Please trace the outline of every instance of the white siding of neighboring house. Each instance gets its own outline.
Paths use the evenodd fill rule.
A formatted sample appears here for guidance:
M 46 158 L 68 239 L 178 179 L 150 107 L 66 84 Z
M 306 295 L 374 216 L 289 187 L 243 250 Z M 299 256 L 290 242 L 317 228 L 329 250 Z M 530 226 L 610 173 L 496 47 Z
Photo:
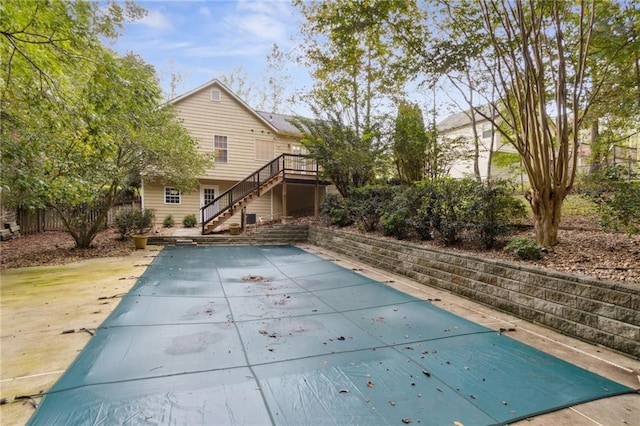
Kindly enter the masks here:
M 490 165 L 492 178 L 500 177 L 504 178 L 508 177 L 508 171 L 505 169 L 500 169 L 494 164 L 489 164 L 489 159 L 491 144 L 491 137 L 483 137 L 483 125 L 490 123 L 486 120 L 477 120 L 476 125 L 480 145 L 479 160 L 479 166 L 482 179 L 486 180 L 489 170 Z M 472 154 L 474 147 L 474 142 L 473 130 L 470 123 L 467 125 L 446 129 L 439 131 L 441 143 L 446 143 L 447 140 L 453 140 L 459 138 L 463 138 L 468 142 L 468 146 Z M 473 158 L 456 161 L 450 171 L 450 176 L 458 178 L 474 176 L 473 165 Z M 515 153 L 516 151 L 510 144 L 506 144 L 501 141 L 500 134 L 496 132 L 494 135 L 493 146 L 493 152 L 500 152 Z
M 468 142 L 470 148 L 473 148 L 473 135 L 471 121 L 468 116 L 464 116 L 459 113 L 449 117 L 441 122 L 439 126 L 439 131 L 440 139 L 443 143 L 447 139 L 454 139 L 457 137 L 464 137 Z M 489 122 L 485 119 L 479 119 L 476 124 L 481 146 L 479 160 L 481 176 L 486 179 L 489 162 L 489 154 L 490 138 L 483 138 L 483 125 Z M 581 142 L 577 153 L 578 157 L 577 162 L 578 171 L 587 171 L 589 166 L 588 162 L 590 154 L 589 137 L 589 130 L 584 128 L 579 134 Z M 499 168 L 495 164 L 491 164 L 491 174 L 492 178 L 515 178 L 518 184 L 525 184 L 529 181 L 525 171 L 515 174 L 511 171 L 504 168 Z M 456 162 L 451 171 L 450 175 L 457 178 L 468 176 L 473 176 L 473 159 Z M 497 152 L 516 153 L 517 152 L 511 144 L 501 142 L 500 134 L 496 132 L 494 144 L 493 153 Z M 636 151 L 630 150 L 636 155 Z M 452 126 L 447 124 L 456 123 Z

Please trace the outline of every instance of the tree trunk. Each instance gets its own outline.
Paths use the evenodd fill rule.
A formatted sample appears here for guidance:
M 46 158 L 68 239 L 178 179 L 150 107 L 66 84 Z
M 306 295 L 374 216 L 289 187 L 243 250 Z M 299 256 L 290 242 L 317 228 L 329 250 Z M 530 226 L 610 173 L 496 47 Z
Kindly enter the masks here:
M 536 242 L 539 247 L 551 247 L 557 244 L 558 240 L 558 231 L 561 218 L 561 209 L 564 198 L 564 194 L 560 192 L 553 192 L 546 194 L 533 189 L 528 192 L 526 197 L 530 203 L 534 217 L 534 227 L 536 234 Z
M 589 173 L 595 173 L 601 170 L 602 166 L 602 147 L 600 146 L 599 135 L 599 121 L 597 118 L 591 123 L 590 134 L 590 144 L 592 152 L 591 153 L 590 166 Z

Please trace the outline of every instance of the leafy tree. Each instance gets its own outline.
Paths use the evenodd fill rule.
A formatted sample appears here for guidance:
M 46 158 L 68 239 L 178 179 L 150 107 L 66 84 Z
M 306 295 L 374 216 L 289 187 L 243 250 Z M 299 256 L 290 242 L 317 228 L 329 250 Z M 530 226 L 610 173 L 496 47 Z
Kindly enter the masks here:
M 161 178 L 187 190 L 194 182 L 194 178 L 204 170 L 208 160 L 197 153 L 195 142 L 178 122 L 171 108 L 159 108 L 161 91 L 153 68 L 132 55 L 121 58 L 103 47 L 99 37 L 113 35 L 123 18 L 123 9 L 102 9 L 93 3 L 78 1 L 72 3 L 51 1 L 48 8 L 39 2 L 28 3 L 8 2 L 0 10 L 13 20 L 3 20 L 1 45 L 3 60 L 2 75 L 2 198 L 8 205 L 26 207 L 48 207 L 57 211 L 78 247 L 89 247 L 97 232 L 104 227 L 109 209 L 132 181 L 143 171 L 148 180 Z
M 306 98 L 319 120 L 315 125 L 308 122 L 306 139 L 310 145 L 310 155 L 319 155 L 318 160 L 343 195 L 347 196 L 352 186 L 358 187 L 370 182 L 378 173 L 382 173 L 387 168 L 388 156 L 382 135 L 386 119 L 386 107 L 391 107 L 393 100 L 402 98 L 402 89 L 408 75 L 400 57 L 394 49 L 391 25 L 397 21 L 410 22 L 407 18 L 414 7 L 410 2 L 350 0 L 310 1 L 294 0 L 304 19 L 300 29 L 303 37 L 301 44 L 303 55 L 299 60 L 309 67 L 314 80 L 314 86 Z M 386 16 L 388 20 L 379 18 Z
M 640 131 L 640 7 L 634 2 L 597 2 L 593 5 L 597 10 L 589 57 L 589 74 L 592 81 L 601 82 L 600 86 L 594 86 L 593 90 L 598 90 L 599 94 L 594 100 L 585 120 L 590 128 L 589 142 L 591 150 L 590 173 L 596 173 L 611 161 L 611 153 L 618 146 L 624 147 L 631 136 Z
M 336 111 L 331 115 L 321 120 L 315 120 L 299 117 L 291 121 L 305 134 L 301 140 L 303 144 L 322 167 L 322 173 L 333 183 L 344 198 L 349 198 L 353 189 L 364 186 L 375 178 L 377 171 L 381 170 L 384 159 L 384 147 L 380 141 L 380 134 L 376 131 L 359 136 L 353 127 L 346 123 L 340 112 Z
M 396 118 L 392 145 L 393 155 L 396 166 L 398 177 L 403 184 L 412 184 L 423 179 L 425 171 L 428 140 L 423 119 L 422 111 L 418 105 L 408 103 L 403 101 L 399 104 Z
M 476 3 L 447 3 L 449 12 L 446 18 L 460 28 L 465 25 L 478 26 L 482 29 L 479 36 L 486 49 L 478 51 L 475 57 L 482 65 L 482 72 L 489 76 L 489 85 L 496 96 L 496 101 L 492 101 L 485 92 L 487 102 L 497 114 L 487 114 L 482 108 L 474 107 L 478 114 L 493 123 L 504 139 L 513 145 L 521 156 L 531 187 L 528 199 L 533 212 L 537 243 L 542 246 L 550 246 L 556 243 L 562 203 L 574 184 L 579 143 L 579 130 L 583 127 L 586 115 L 602 89 L 602 79 L 589 78 L 588 68 L 595 23 L 600 20 L 600 9 L 592 2 L 571 3 L 563 2 L 547 2 L 533 3 L 520 0 L 505 2 L 483 0 Z M 461 69 L 456 59 L 459 49 L 451 48 L 445 55 L 452 69 Z M 459 48 L 456 41 L 460 34 L 452 31 L 439 41 L 440 47 L 450 43 Z
M 242 64 L 232 70 L 230 73 L 224 73 L 220 72 L 218 78 L 222 84 L 223 84 L 241 99 L 250 104 L 257 102 L 255 91 L 255 87 L 249 82 L 249 74 L 243 69 Z
M 469 159 L 473 155 L 472 151 L 469 147 L 467 139 L 463 137 L 439 139 L 434 125 L 430 125 L 427 134 L 427 143 L 425 177 L 429 179 L 436 179 L 448 176 L 452 168 L 457 161 Z
M 282 51 L 280 47 L 274 43 L 270 52 L 267 58 L 267 68 L 264 75 L 266 87 L 266 90 L 258 107 L 266 111 L 282 113 L 286 97 L 287 90 L 291 82 L 291 77 L 286 71 L 286 64 L 290 55 Z

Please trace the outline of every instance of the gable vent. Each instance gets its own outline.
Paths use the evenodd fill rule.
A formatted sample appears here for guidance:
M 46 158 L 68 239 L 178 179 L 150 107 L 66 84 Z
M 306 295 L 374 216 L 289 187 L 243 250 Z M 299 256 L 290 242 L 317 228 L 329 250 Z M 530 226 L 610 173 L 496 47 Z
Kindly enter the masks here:
M 213 89 L 211 91 L 211 100 L 217 102 L 218 102 L 221 100 L 220 91 L 221 90 Z

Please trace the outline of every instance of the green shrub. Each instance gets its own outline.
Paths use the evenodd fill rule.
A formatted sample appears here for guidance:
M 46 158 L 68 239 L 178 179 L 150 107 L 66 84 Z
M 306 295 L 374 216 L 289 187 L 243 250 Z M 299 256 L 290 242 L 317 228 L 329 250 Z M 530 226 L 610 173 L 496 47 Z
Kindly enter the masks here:
M 506 233 L 509 224 L 515 220 L 526 217 L 526 209 L 524 203 L 511 195 L 514 189 L 512 184 L 504 180 L 497 180 L 489 182 L 478 183 L 472 196 L 466 214 L 468 219 L 467 228 L 477 236 L 485 248 L 489 249 L 494 247 L 498 237 Z
M 634 173 L 619 165 L 607 166 L 600 171 L 589 175 L 585 180 L 585 187 L 582 194 L 597 205 L 601 225 L 606 229 L 617 231 L 623 231 L 633 235 L 640 232 L 640 181 L 629 180 L 637 177 Z
M 120 234 L 120 238 L 124 239 L 133 233 L 139 234 L 143 234 L 149 231 L 152 226 L 155 215 L 154 210 L 150 209 L 145 209 L 141 210 L 125 210 L 118 213 L 115 218 L 114 222 Z
M 525 237 L 521 237 L 516 239 L 509 242 L 504 248 L 504 252 L 516 255 L 519 258 L 523 260 L 537 260 L 542 258 L 542 251 L 536 244 L 533 240 Z
M 414 200 L 409 202 L 415 206 L 413 210 L 413 216 L 412 220 L 414 229 L 421 240 L 430 240 L 434 238 L 434 231 L 437 220 L 434 207 L 437 201 L 437 193 L 434 187 L 427 181 L 418 184 L 413 192 L 409 192 L 409 196 Z
M 393 197 L 395 188 L 389 185 L 369 185 L 353 190 L 348 201 L 348 210 L 356 222 L 363 227 L 365 231 L 371 232 L 376 230 L 380 221 L 381 216 L 384 212 L 387 205 Z
M 150 209 L 141 209 L 133 212 L 133 231 L 137 234 L 143 234 L 149 231 L 153 225 L 155 214 L 154 210 Z
M 458 241 L 460 234 L 466 227 L 469 220 L 469 207 L 472 202 L 474 193 L 478 183 L 474 180 L 470 178 L 460 179 L 446 178 L 442 178 L 429 182 L 434 192 L 434 197 L 431 201 L 432 216 L 431 222 L 435 235 L 444 242 L 445 245 L 453 245 Z
M 381 207 L 382 213 L 380 220 L 384 234 L 389 236 L 393 236 L 399 239 L 404 239 L 410 237 L 413 231 L 413 215 L 420 200 L 415 195 L 417 192 L 414 187 L 408 187 L 394 186 L 391 191 L 396 194 L 390 201 L 385 203 Z
M 321 214 L 329 219 L 331 223 L 341 227 L 347 226 L 352 223 L 350 216 L 344 201 L 338 194 L 328 194 L 325 198 L 321 206 L 320 211 Z
M 187 228 L 191 228 L 196 226 L 197 222 L 197 219 L 194 213 L 189 215 L 185 216 L 182 222 L 183 226 Z
M 411 229 L 410 222 L 410 218 L 408 212 L 405 210 L 400 210 L 390 213 L 384 213 L 381 218 L 382 229 L 385 235 L 396 237 L 398 239 L 405 239 L 409 234 Z
M 134 226 L 134 210 L 122 210 L 115 215 L 114 223 L 120 235 L 120 239 L 123 240 L 129 236 L 133 230 Z
M 170 228 L 174 226 L 175 225 L 175 221 L 171 214 L 170 214 L 166 216 L 163 222 L 163 227 L 168 228 Z

